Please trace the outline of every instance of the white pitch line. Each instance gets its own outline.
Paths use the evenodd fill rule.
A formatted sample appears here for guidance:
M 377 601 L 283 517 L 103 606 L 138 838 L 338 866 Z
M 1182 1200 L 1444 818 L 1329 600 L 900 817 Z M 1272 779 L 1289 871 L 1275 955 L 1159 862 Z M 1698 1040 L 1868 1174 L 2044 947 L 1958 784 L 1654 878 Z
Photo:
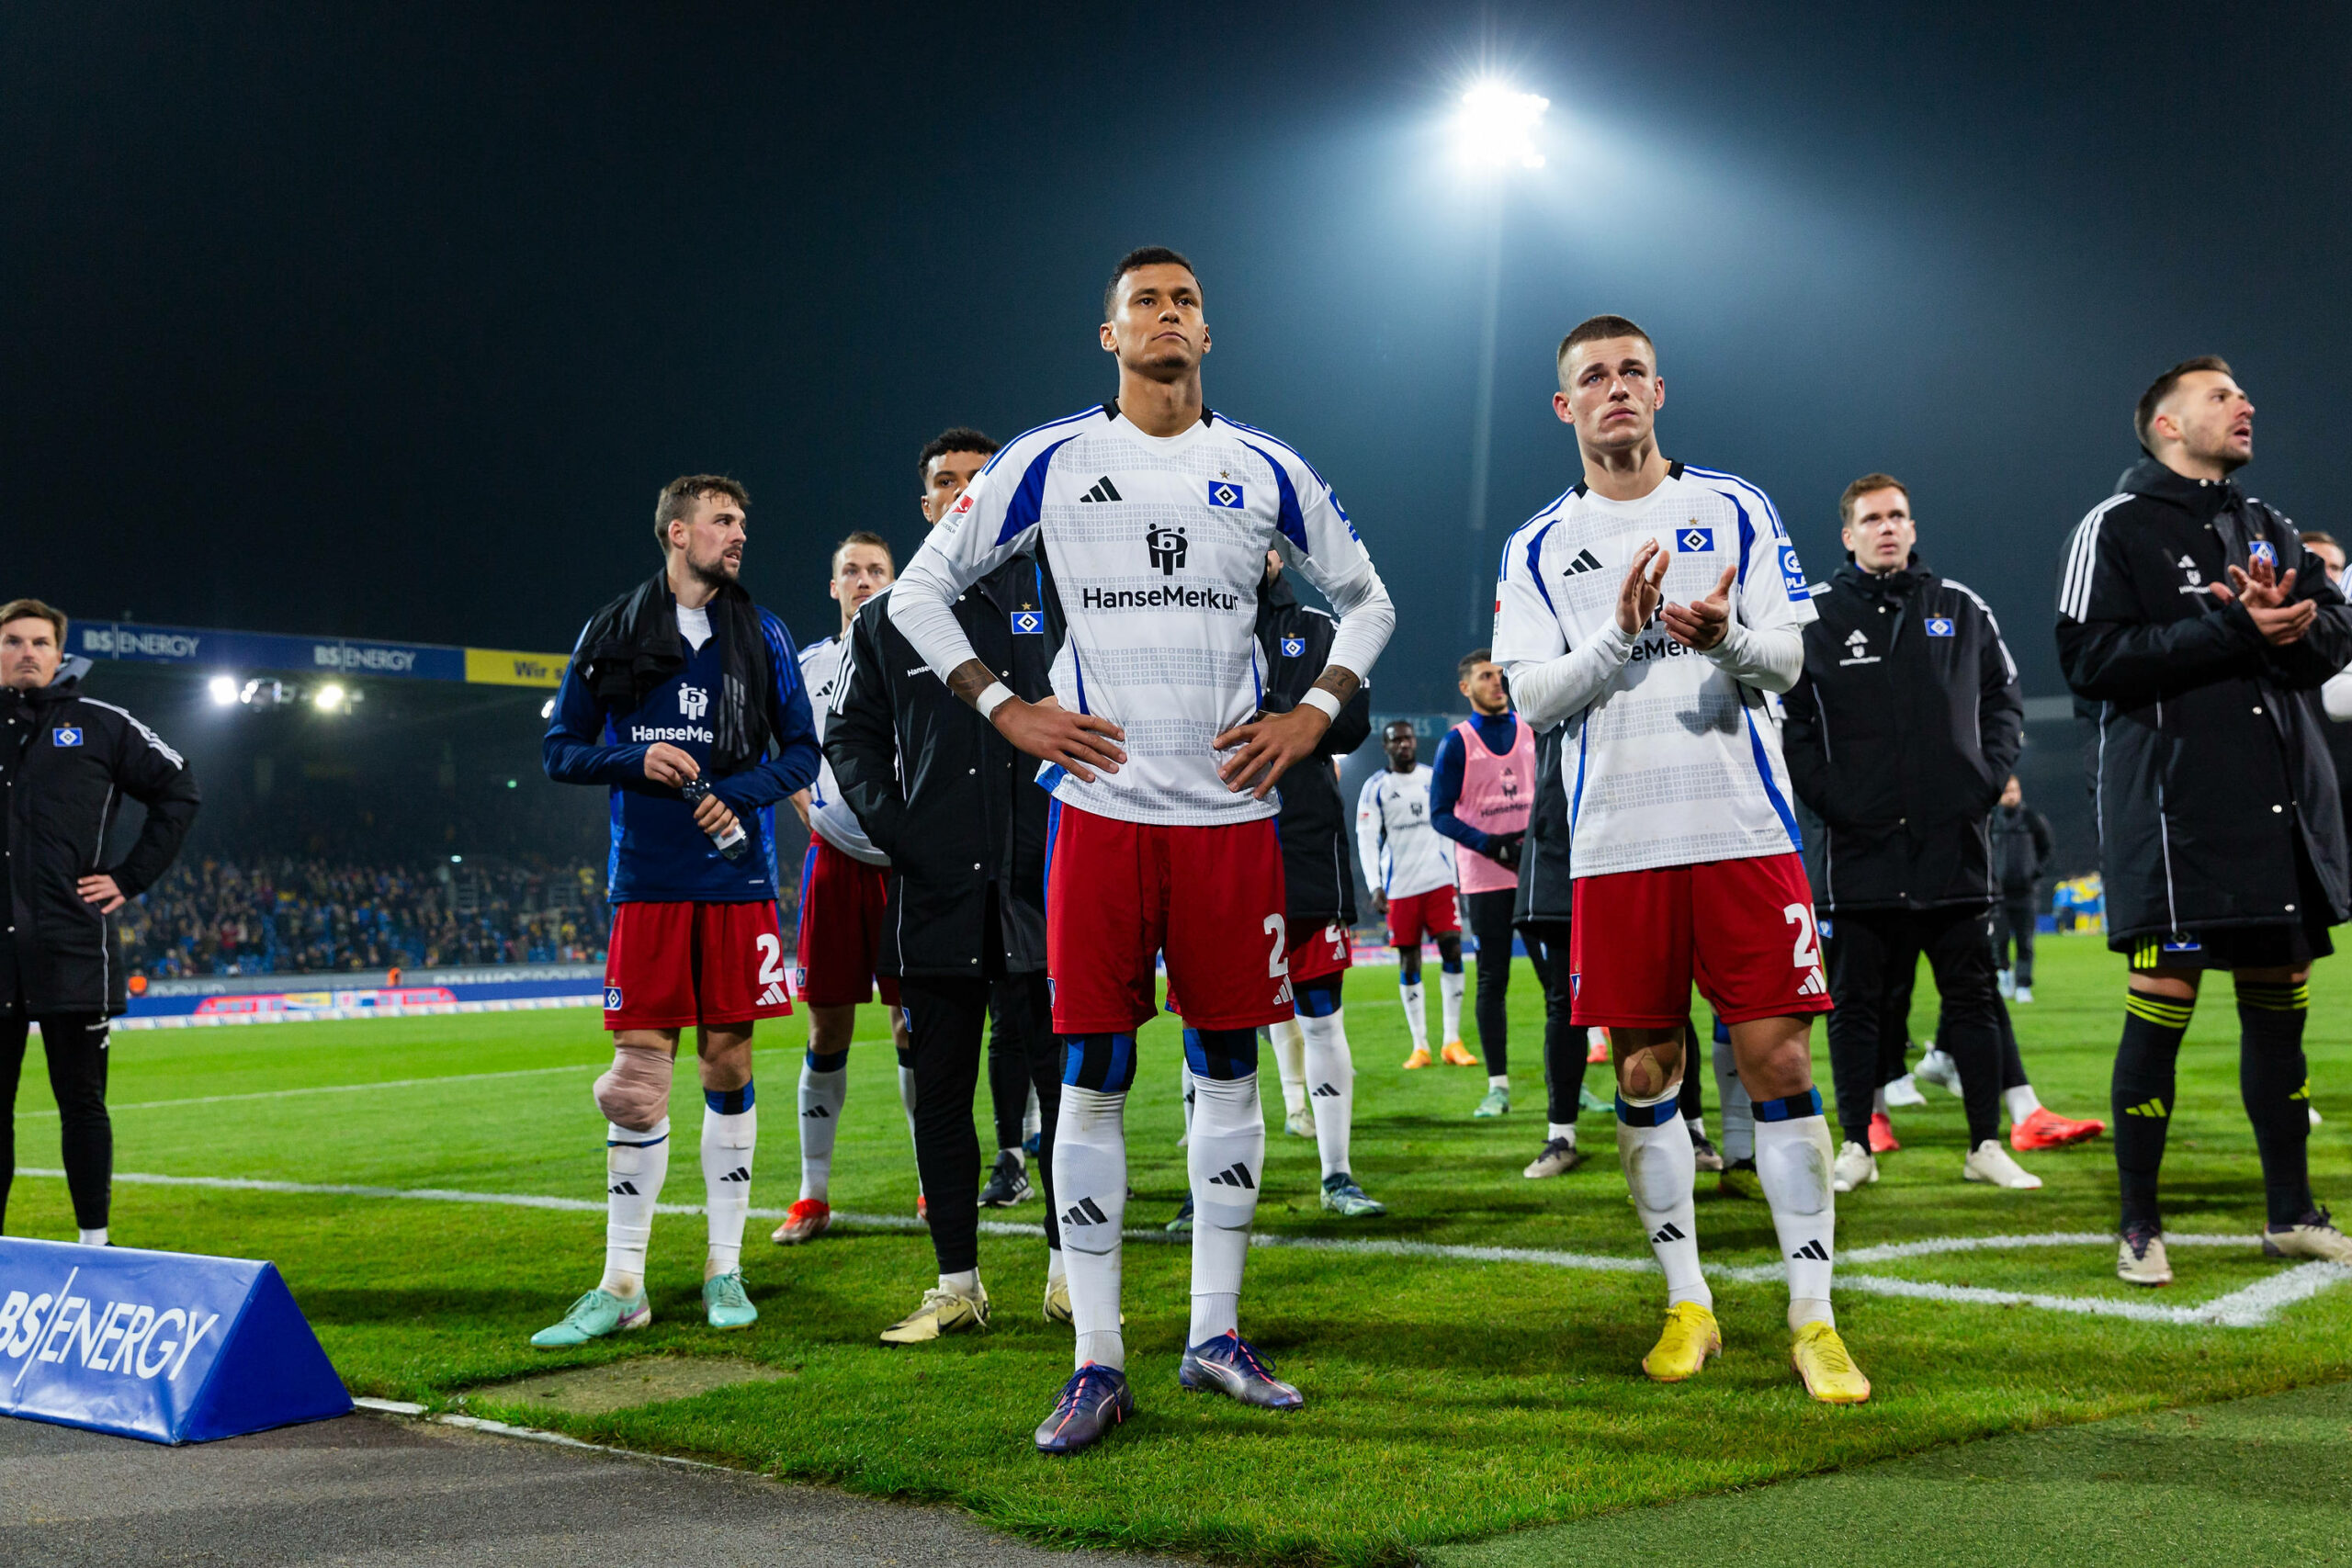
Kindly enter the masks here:
M 2064 1296 L 1910 1280 L 1875 1274 L 1842 1274 L 1837 1288 L 1851 1293 L 1931 1300 L 1958 1304 L 2016 1306 L 2186 1326 L 2259 1327 L 2283 1308 L 2352 1277 L 2352 1268 L 2312 1261 L 2197 1305 L 2170 1306 L 2136 1299 Z M 1342 1239 L 1257 1233 L 1251 1246 L 1371 1257 L 1396 1257 L 1528 1265 L 1597 1272 L 1655 1272 L 1654 1260 L 1539 1249 L 1431 1244 L 1382 1239 Z M 118 1172 L 112 1179 L 120 1183 L 240 1191 L 482 1204 L 587 1213 L 605 1213 L 602 1201 L 539 1195 Z M 1854 1249 L 1846 1261 L 1874 1261 L 1961 1251 L 2109 1245 L 2113 1238 L 2101 1233 L 2046 1233 L 2038 1235 L 1930 1240 Z M 1706 1273 L 1730 1281 L 1771 1284 L 1786 1278 L 1782 1263 L 1708 1266 Z M 910 1215 L 869 1215 L 842 1213 L 834 1217 L 846 1225 L 897 1230 L 915 1230 L 922 1223 Z M 2243 1247 L 2258 1244 L 2259 1237 L 2184 1234 L 2166 1237 L 2168 1245 Z M 1042 1225 L 982 1220 L 981 1233 L 1042 1238 Z M 1170 1245 L 1187 1239 L 1158 1229 L 1130 1229 L 1127 1239 Z M 700 1205 L 658 1204 L 655 1213 L 687 1217 L 704 1213 Z M 22 1177 L 62 1179 L 62 1170 L 23 1168 Z M 783 1218 L 787 1210 L 752 1208 L 753 1218 Z
M 343 1084 L 299 1087 L 277 1089 L 110 1104 L 109 1112 L 286 1099 L 339 1093 L 349 1093 L 448 1085 L 569 1073 L 603 1071 L 595 1063 L 587 1063 L 538 1068 L 446 1075 Z M 799 1055 L 804 1046 L 755 1048 L 754 1056 L 787 1053 Z M 18 1111 L 19 1118 L 55 1117 L 60 1113 L 54 1109 Z M 853 1040 L 852 1044 L 873 1044 L 888 1042 L 888 1036 Z

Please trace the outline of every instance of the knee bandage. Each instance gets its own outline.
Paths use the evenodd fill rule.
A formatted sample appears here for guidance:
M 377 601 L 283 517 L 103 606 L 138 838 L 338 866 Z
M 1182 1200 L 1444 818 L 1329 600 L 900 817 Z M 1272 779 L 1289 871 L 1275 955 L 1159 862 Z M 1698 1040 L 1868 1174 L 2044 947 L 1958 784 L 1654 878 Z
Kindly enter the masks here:
M 648 1131 L 667 1116 L 673 1067 L 670 1055 L 652 1046 L 616 1043 L 614 1064 L 593 1086 L 596 1106 L 611 1123 L 634 1131 Z

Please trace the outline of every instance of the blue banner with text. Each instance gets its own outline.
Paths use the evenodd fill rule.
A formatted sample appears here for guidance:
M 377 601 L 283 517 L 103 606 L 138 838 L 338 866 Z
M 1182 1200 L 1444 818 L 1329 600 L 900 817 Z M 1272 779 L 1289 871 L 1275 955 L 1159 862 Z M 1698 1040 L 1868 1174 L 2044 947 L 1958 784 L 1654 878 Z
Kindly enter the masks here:
M 0 1236 L 0 1413 L 167 1443 L 205 1441 L 345 1414 L 352 1402 L 273 1263 Z

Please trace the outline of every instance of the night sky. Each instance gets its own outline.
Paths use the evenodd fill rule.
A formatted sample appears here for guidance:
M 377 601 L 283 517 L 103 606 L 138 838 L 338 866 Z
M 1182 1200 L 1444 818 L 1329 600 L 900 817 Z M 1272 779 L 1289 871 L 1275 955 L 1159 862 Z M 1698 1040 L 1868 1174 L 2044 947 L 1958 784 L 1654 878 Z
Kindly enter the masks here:
M 1445 705 L 1503 534 L 1576 478 L 1573 443 L 1547 407 L 1559 334 L 1591 312 L 1629 313 L 1659 340 L 1668 454 L 1745 474 L 1772 493 L 1815 576 L 1836 564 L 1835 497 L 1850 477 L 1884 468 L 1913 484 L 1927 558 L 1992 601 L 2034 696 L 2061 692 L 2048 626 L 2062 536 L 2133 457 L 2129 407 L 2157 370 L 2194 353 L 2225 354 L 2261 407 L 2250 486 L 2308 525 L 2345 529 L 2330 495 L 2345 419 L 2348 14 L 2336 7 L 1736 6 L 989 7 L 130 6 L 18 0 L 0 12 L 0 231 L 6 239 L 0 436 L 11 507 L 0 596 L 34 592 L 83 616 L 557 649 L 590 610 L 652 570 L 651 500 L 673 473 L 730 471 L 752 489 L 749 585 L 806 639 L 831 630 L 826 552 L 852 527 L 918 544 L 913 453 L 950 423 L 1008 435 L 1110 395 L 1114 372 L 1094 341 L 1102 275 L 1126 247 L 1166 243 L 1196 259 L 1215 333 L 1207 400 L 1295 444 L 1334 481 L 1400 603 L 1400 629 L 1375 677 L 1388 708 Z M 1475 192 L 1446 156 L 1442 119 L 1482 62 L 1553 98 L 1546 168 L 1510 183 L 1490 533 L 1473 556 L 1464 529 L 1483 248 Z

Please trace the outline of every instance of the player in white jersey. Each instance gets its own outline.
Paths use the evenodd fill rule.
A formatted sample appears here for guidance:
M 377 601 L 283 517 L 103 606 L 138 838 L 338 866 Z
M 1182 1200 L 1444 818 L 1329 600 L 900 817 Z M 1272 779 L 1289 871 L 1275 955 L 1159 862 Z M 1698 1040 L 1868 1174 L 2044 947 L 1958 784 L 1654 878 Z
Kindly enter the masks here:
M 1291 766 L 1308 759 L 1386 642 L 1396 613 L 1362 543 L 1321 477 L 1285 444 L 1204 407 L 1199 366 L 1209 346 L 1197 274 L 1178 253 L 1153 247 L 1123 257 L 1106 291 L 1100 344 L 1118 361 L 1119 397 L 1017 437 L 997 455 L 928 538 L 893 592 L 893 620 L 930 666 L 1016 746 L 1047 763 L 1040 776 L 1054 796 L 1047 882 L 1048 964 L 1054 979 L 1054 1022 L 1068 1053 L 1053 1170 L 1077 1338 L 1077 1369 L 1035 1440 L 1048 1453 L 1086 1448 L 1132 1411 L 1120 1317 L 1120 1236 L 1127 1185 L 1123 1100 L 1136 1073 L 1135 1031 L 1155 1014 L 1155 955 L 1164 951 L 1172 988 L 1181 993 L 1197 1099 L 1187 1155 L 1194 1203 L 1193 1312 L 1179 1382 L 1276 1409 L 1302 1403 L 1238 1332 L 1237 1302 L 1263 1159 L 1264 1128 L 1256 1079 L 1257 1028 L 1293 1017 L 1274 785 Z M 1014 554 L 1042 547 L 1068 621 L 1048 703 L 1022 702 L 976 657 L 950 611 L 956 594 Z M 1268 548 L 1319 589 L 1340 616 L 1324 672 L 1291 711 L 1260 718 L 1265 664 L 1253 627 Z
M 855 816 L 841 799 L 830 763 L 824 763 L 813 785 L 790 798 L 810 833 L 802 870 L 797 945 L 797 995 L 809 1010 L 810 1031 L 798 1086 L 801 1172 L 800 1194 L 771 1238 L 782 1246 L 804 1243 L 823 1234 L 830 1224 L 829 1184 L 832 1157 L 846 1094 L 847 1063 L 857 1006 L 878 997 L 889 1011 L 902 1102 L 912 1134 L 913 1112 L 910 1041 L 893 977 L 876 976 L 888 859 L 871 843 Z M 797 659 L 821 745 L 854 616 L 863 604 L 894 581 L 894 561 L 887 543 L 877 535 L 862 531 L 850 534 L 833 551 L 829 593 L 841 604 L 840 631 L 800 650 Z
M 1577 439 L 1584 478 L 1511 536 L 1503 554 L 1493 647 L 1524 716 L 1540 730 L 1560 724 L 1572 850 L 1574 1022 L 1610 1028 L 1616 1070 L 1619 1149 L 1634 1200 L 1668 1283 L 1666 1328 L 1643 1367 L 1660 1382 L 1691 1377 L 1722 1345 L 1694 1236 L 1694 1149 L 1678 1113 L 1678 1093 L 1694 1047 L 1684 1029 L 1693 981 L 1729 1030 L 1739 1076 L 1754 1101 L 1756 1161 L 1789 1273 L 1793 1364 L 1816 1400 L 1858 1403 L 1871 1389 L 1837 1334 L 1829 1299 L 1834 1224 L 1832 1144 L 1810 1069 L 1810 1018 L 1829 1006 L 1776 721 L 1766 697 L 1791 688 L 1803 670 L 1802 626 L 1815 615 L 1797 556 L 1765 493 L 1736 477 L 1668 461 L 1658 449 L 1654 422 L 1665 395 L 1652 340 L 1629 320 L 1601 315 L 1577 326 L 1560 344 L 1555 411 Z
M 1433 770 L 1417 761 L 1417 738 L 1409 721 L 1397 720 L 1384 727 L 1382 743 L 1389 765 L 1367 779 L 1359 795 L 1356 822 L 1358 858 L 1376 913 L 1385 914 L 1398 963 L 1400 994 L 1413 1049 L 1402 1066 L 1411 1070 L 1430 1066 L 1420 959 L 1425 940 L 1434 940 L 1440 952 L 1443 1061 L 1455 1066 L 1477 1065 L 1459 1038 L 1464 986 L 1453 845 L 1434 829 L 1430 801 Z

